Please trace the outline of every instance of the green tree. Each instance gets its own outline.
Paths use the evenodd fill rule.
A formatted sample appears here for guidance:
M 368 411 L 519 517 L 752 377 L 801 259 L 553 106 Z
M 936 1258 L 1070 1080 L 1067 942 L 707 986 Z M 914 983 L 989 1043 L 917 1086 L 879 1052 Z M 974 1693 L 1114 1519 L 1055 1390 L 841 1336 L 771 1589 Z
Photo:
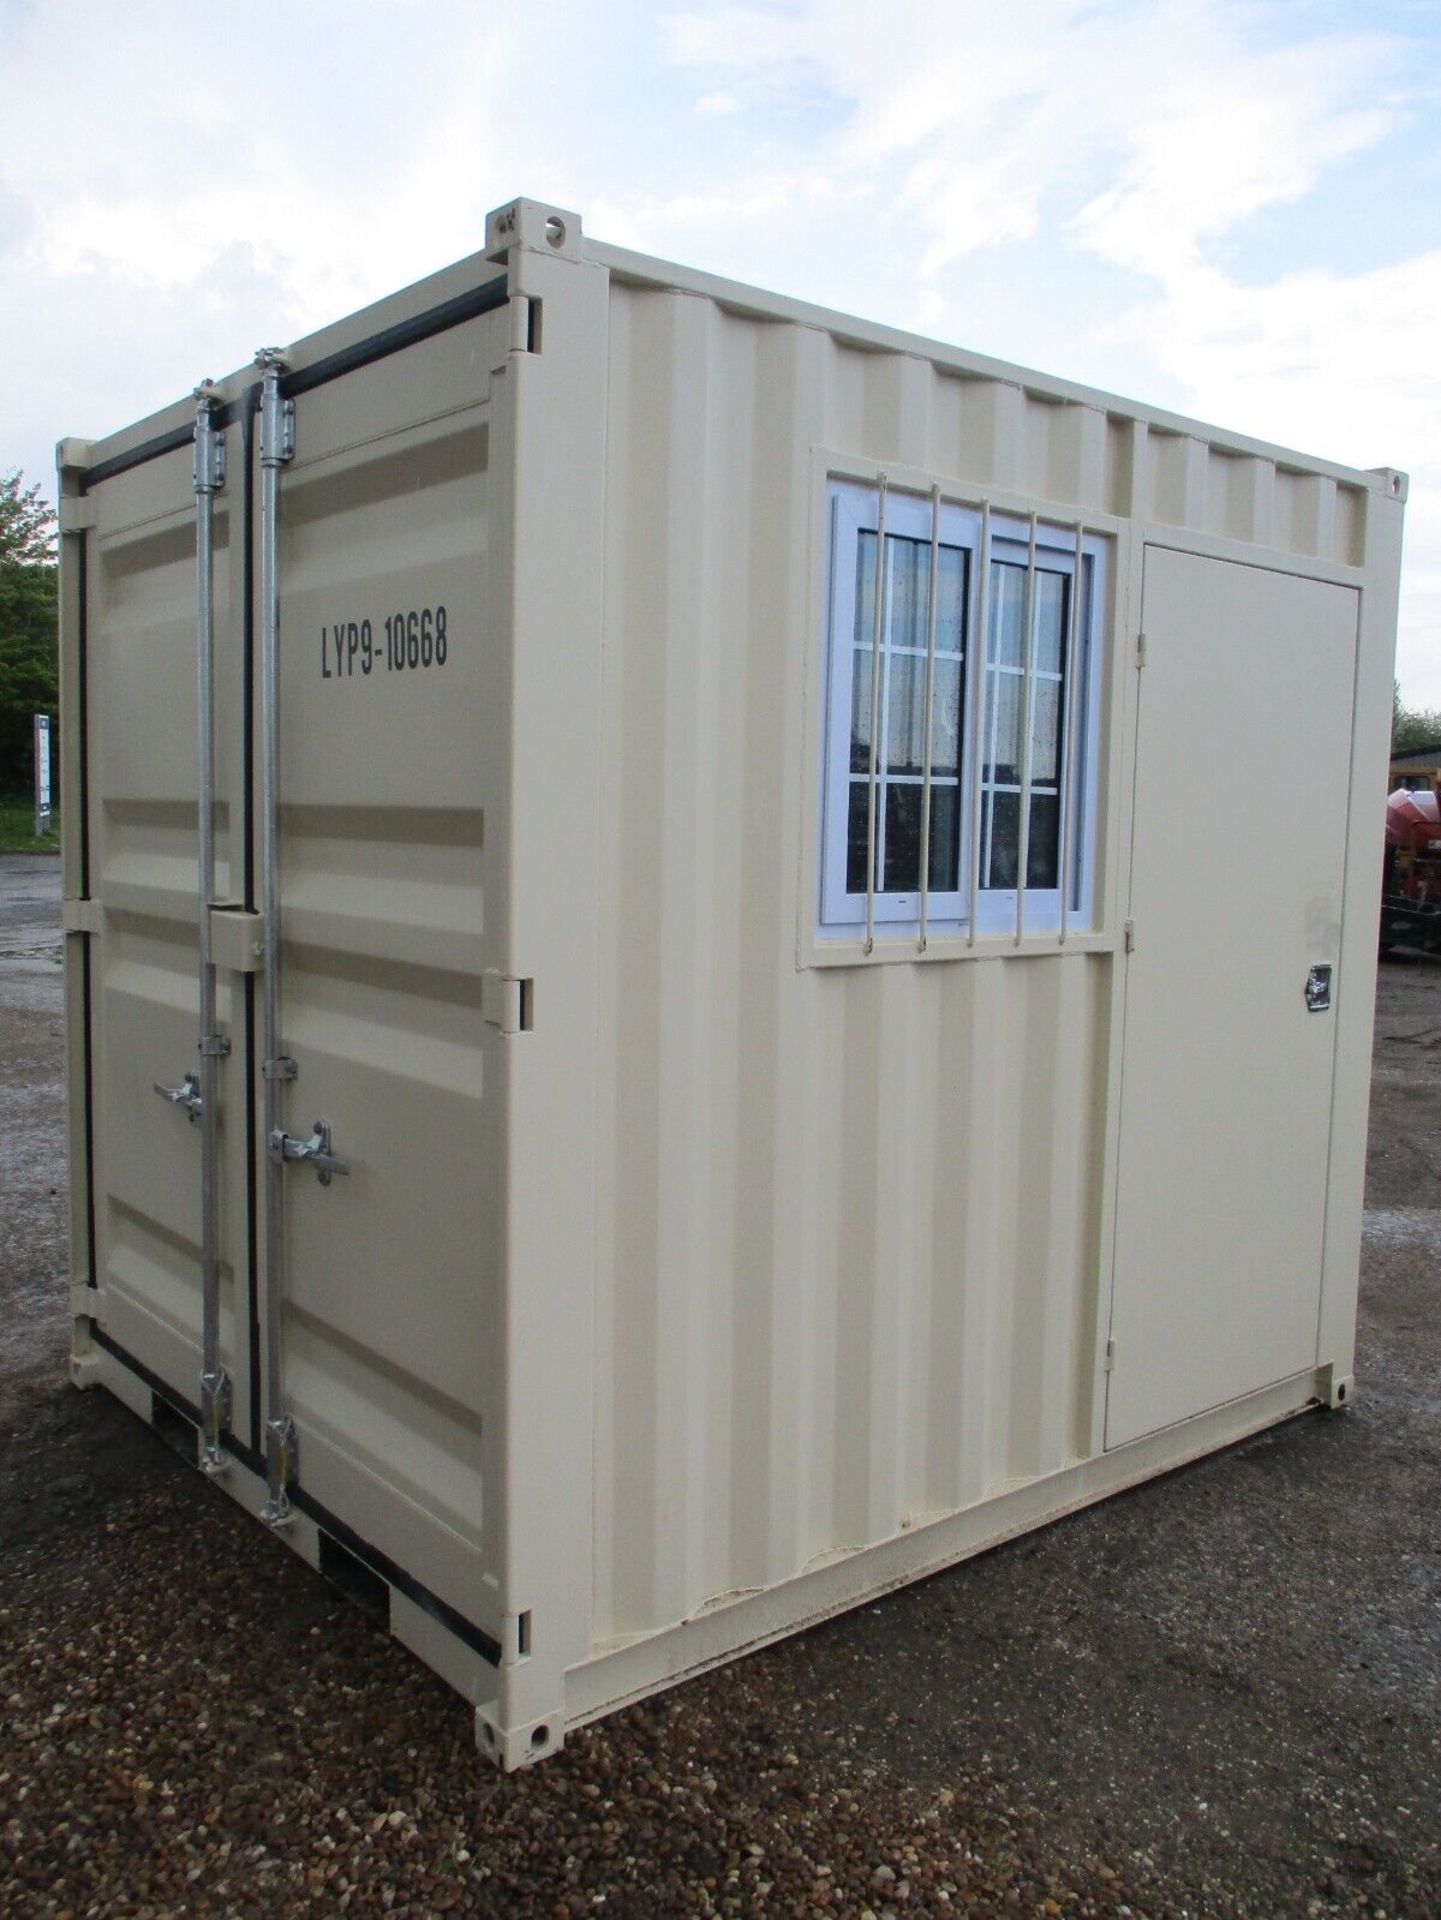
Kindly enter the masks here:
M 57 714 L 58 692 L 56 518 L 37 485 L 25 488 L 18 468 L 0 476 L 0 792 L 29 792 L 33 777 L 32 724 L 36 713 Z
M 1393 753 L 1441 742 L 1441 709 L 1410 709 L 1403 703 L 1399 682 L 1393 682 L 1393 714 L 1392 747 Z

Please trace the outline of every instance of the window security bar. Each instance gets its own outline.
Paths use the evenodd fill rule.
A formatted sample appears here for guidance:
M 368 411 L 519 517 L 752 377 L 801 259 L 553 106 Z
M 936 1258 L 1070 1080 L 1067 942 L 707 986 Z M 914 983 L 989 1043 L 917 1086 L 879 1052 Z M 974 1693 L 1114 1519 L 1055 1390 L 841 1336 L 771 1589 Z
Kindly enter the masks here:
M 932 489 L 931 535 L 929 562 L 927 640 L 923 709 L 923 766 L 920 829 L 920 892 L 918 922 L 918 951 L 924 953 L 927 947 L 930 880 L 930 845 L 933 757 L 934 688 L 937 639 L 941 504 L 941 488 L 936 484 Z
M 866 911 L 864 952 L 869 955 L 874 949 L 875 929 L 878 754 L 881 650 L 885 633 L 887 560 L 886 537 L 886 507 L 887 479 L 883 472 L 878 479 L 878 498 L 871 656 L 866 858 Z
M 1058 944 L 1063 946 L 1067 938 L 1072 879 L 1071 870 L 1074 798 L 1073 789 L 1073 746 L 1076 651 L 1084 576 L 1084 522 L 1078 518 L 1075 529 L 1074 569 L 1067 610 L 1062 661 L 1065 673 L 1062 719 L 1062 748 L 1059 772 L 1060 809 L 1058 863 L 1059 905 L 1059 927 Z
M 1037 516 L 1033 511 L 1029 523 L 1027 573 L 1024 606 L 1025 662 L 1021 754 L 1019 829 L 1016 881 L 1016 908 L 1015 943 L 1018 947 L 1023 940 L 1025 903 L 1029 874 L 1030 819 L 1032 798 L 1034 699 L 1035 683 Z
M 985 682 L 984 667 L 987 646 L 990 605 L 992 535 L 990 503 L 982 502 L 977 597 L 977 614 L 967 675 L 970 747 L 970 839 L 968 881 L 967 946 L 975 946 L 979 905 L 982 805 L 982 738 Z

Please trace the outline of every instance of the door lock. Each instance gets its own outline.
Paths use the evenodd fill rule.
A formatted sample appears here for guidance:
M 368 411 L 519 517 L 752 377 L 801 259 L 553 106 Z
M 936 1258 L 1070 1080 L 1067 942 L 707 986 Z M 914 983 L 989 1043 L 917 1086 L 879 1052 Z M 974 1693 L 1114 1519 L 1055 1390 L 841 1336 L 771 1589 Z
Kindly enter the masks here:
M 349 1165 L 331 1152 L 332 1138 L 329 1123 L 316 1121 L 310 1138 L 303 1141 L 278 1128 L 271 1132 L 269 1143 L 270 1158 L 278 1165 L 288 1160 L 306 1163 L 314 1170 L 321 1185 L 328 1185 L 334 1175 L 347 1176 L 350 1171 Z
M 169 1086 L 158 1081 L 153 1082 L 154 1091 L 168 1102 L 186 1109 L 191 1123 L 195 1124 L 203 1111 L 203 1100 L 195 1072 L 188 1072 L 179 1086 Z
M 1319 1012 L 1330 1010 L 1333 969 L 1329 963 L 1311 966 L 1308 974 L 1305 989 L 1305 1001 L 1308 1012 Z

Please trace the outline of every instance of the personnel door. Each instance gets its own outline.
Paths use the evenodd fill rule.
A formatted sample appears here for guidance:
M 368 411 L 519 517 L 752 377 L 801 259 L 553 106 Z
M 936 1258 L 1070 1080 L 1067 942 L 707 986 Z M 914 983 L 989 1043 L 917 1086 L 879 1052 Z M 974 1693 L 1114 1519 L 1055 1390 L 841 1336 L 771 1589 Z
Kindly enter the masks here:
M 1247 565 L 1150 546 L 1144 559 L 1143 630 L 1130 906 L 1134 947 L 1127 960 L 1116 1254 L 1105 1444 L 1113 1447 L 1316 1365 L 1333 1068 L 1347 813 L 1358 602 L 1354 590 Z

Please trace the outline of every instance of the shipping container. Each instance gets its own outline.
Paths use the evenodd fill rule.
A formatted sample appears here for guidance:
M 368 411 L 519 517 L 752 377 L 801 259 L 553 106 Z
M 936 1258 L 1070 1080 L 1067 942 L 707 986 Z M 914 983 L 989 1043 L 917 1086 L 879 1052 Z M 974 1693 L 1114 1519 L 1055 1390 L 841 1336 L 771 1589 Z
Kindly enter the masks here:
M 61 443 L 65 867 L 75 1382 L 106 1387 L 143 1417 L 192 1423 L 199 1465 L 314 1564 L 383 1581 L 392 1631 L 472 1703 L 480 1746 L 509 1768 L 553 1752 L 572 1726 L 1301 1411 L 1350 1399 L 1403 475 L 1350 470 L 963 351 L 589 241 L 572 212 L 518 200 L 490 217 L 484 252 L 101 441 Z

